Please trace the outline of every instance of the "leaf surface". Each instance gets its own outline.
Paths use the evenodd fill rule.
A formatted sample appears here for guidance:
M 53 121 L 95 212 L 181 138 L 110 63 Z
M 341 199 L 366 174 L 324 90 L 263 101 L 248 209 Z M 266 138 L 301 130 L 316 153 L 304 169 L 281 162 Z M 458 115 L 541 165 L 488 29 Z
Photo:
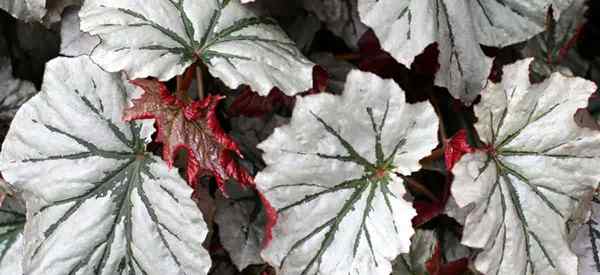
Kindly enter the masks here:
M 192 186 L 196 183 L 198 175 L 214 175 L 221 188 L 227 179 L 231 177 L 245 185 L 252 185 L 253 181 L 250 175 L 234 160 L 233 155 L 241 156 L 237 143 L 226 134 L 221 127 L 216 112 L 217 105 L 223 97 L 215 96 L 206 96 L 203 100 L 187 103 L 180 100 L 170 93 L 164 84 L 156 80 L 134 80 L 134 84 L 142 88 L 144 92 L 140 98 L 134 100 L 134 105 L 124 111 L 124 119 L 128 121 L 139 119 L 146 119 L 151 118 L 156 119 L 158 126 L 158 136 L 157 141 L 163 143 L 163 157 L 172 168 L 178 149 L 185 149 L 188 153 L 187 171 L 188 181 Z
M 126 0 L 87 0 L 80 13 L 82 30 L 101 37 L 103 43 L 93 51 L 92 58 L 105 69 L 109 71 L 125 70 L 132 79 L 143 78 L 152 76 L 164 81 L 180 74 L 198 58 L 208 67 L 211 74 L 219 78 L 232 89 L 245 83 L 262 95 L 267 95 L 272 88 L 278 87 L 289 96 L 310 89 L 312 84 L 312 63 L 301 54 L 294 44 L 277 25 L 274 20 L 266 17 L 258 17 L 238 0 L 152 0 L 148 1 Z
M 24 273 L 33 275 L 94 274 L 206 274 L 210 265 L 210 258 L 202 246 L 207 230 L 201 214 L 190 197 L 192 191 L 175 171 L 170 171 L 162 160 L 145 152 L 144 125 L 122 122 L 121 115 L 128 102 L 128 96 L 135 92 L 134 87 L 123 81 L 120 75 L 107 73 L 97 66 L 87 57 L 73 58 L 57 58 L 48 63 L 42 90 L 19 110 L 3 145 L 0 157 L 0 170 L 8 182 L 24 195 L 27 206 L 28 221 L 24 235 L 25 243 Z
M 486 81 L 492 66 L 492 59 L 486 56 L 480 48 L 480 44 L 493 47 L 501 47 L 526 40 L 544 30 L 544 21 L 547 9 L 551 4 L 557 15 L 574 0 L 533 0 L 524 2 L 517 0 L 369 0 L 359 0 L 359 11 L 362 21 L 374 30 L 381 42 L 382 47 L 401 63 L 409 67 L 417 56 L 430 44 L 436 42 L 440 51 L 439 60 L 440 68 L 435 79 L 436 85 L 448 88 L 453 96 L 469 104 L 478 96 Z
M 566 224 L 585 193 L 595 188 L 600 180 L 598 165 L 600 158 L 600 133 L 577 126 L 573 117 L 577 109 L 586 106 L 588 97 L 597 89 L 592 82 L 579 78 L 572 78 L 556 73 L 542 83 L 534 85 L 529 83 L 529 68 L 532 58 L 504 67 L 503 82 L 498 84 L 490 83 L 482 94 L 482 101 L 473 108 L 479 121 L 474 126 L 487 149 L 465 154 L 452 170 L 455 177 L 452 186 L 452 193 L 459 207 L 468 209 L 463 235 L 462 244 L 483 250 L 475 260 L 475 267 L 484 274 L 576 274 L 577 259 L 568 247 Z
M 263 253 L 263 258 L 283 274 L 391 274 L 391 261 L 399 254 L 408 251 L 413 230 L 410 221 L 416 212 L 403 197 L 406 192 L 399 173 L 407 175 L 420 168 L 418 160 L 429 154 L 437 144 L 438 120 L 432 107 L 427 103 L 405 104 L 404 92 L 391 80 L 383 80 L 372 74 L 353 70 L 348 77 L 343 95 L 320 94 L 298 98 L 290 124 L 277 128 L 271 136 L 258 146 L 266 153 L 262 156 L 268 166 L 256 176 L 257 187 L 278 211 L 278 222 L 274 229 L 274 238 L 271 244 Z

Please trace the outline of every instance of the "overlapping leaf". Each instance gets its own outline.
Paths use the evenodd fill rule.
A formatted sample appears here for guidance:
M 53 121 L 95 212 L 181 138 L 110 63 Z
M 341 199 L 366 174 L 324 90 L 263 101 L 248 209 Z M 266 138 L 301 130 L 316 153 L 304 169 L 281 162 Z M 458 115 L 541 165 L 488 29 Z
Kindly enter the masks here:
M 186 149 L 188 153 L 187 172 L 188 182 L 193 186 L 196 182 L 199 175 L 213 175 L 221 187 L 224 181 L 231 177 L 245 185 L 252 185 L 253 181 L 250 175 L 234 160 L 233 155 L 241 156 L 237 143 L 226 134 L 221 127 L 216 112 L 217 106 L 222 97 L 216 96 L 208 96 L 202 100 L 189 103 L 184 102 L 170 93 L 164 84 L 156 80 L 137 80 L 132 82 L 145 91 L 140 98 L 133 101 L 134 105 L 124 111 L 124 119 L 128 121 L 132 120 L 154 118 L 158 123 L 158 136 L 157 141 L 163 143 L 163 157 L 169 166 L 173 166 L 177 151 L 181 149 Z
M 532 0 L 528 1 L 510 0 L 456 0 L 359 0 L 359 10 L 362 20 L 375 31 L 383 48 L 401 63 L 409 66 L 417 55 L 421 53 L 427 45 L 437 42 L 440 53 L 439 57 L 440 69 L 435 78 L 436 85 L 447 87 L 452 95 L 470 104 L 478 95 L 486 81 L 492 65 L 492 59 L 485 56 L 479 44 L 495 47 L 500 47 L 526 40 L 544 29 L 545 16 L 548 8 L 552 4 L 558 18 L 558 13 L 568 6 L 573 0 Z
M 21 201 L 13 197 L 7 197 L 0 200 L 0 274 L 15 274 L 19 275 L 23 273 L 21 265 L 22 264 L 23 242 L 23 231 L 26 218 L 25 215 L 25 208 Z
M 479 120 L 475 125 L 477 132 L 488 148 L 465 154 L 452 170 L 455 177 L 452 187 L 452 193 L 459 207 L 468 207 L 462 242 L 468 246 L 483 249 L 474 262 L 475 267 L 484 274 L 577 274 L 577 257 L 569 250 L 566 229 L 566 223 L 586 192 L 596 187 L 600 179 L 598 164 L 600 160 L 600 133 L 577 126 L 573 118 L 576 109 L 586 106 L 588 97 L 596 90 L 594 83 L 578 78 L 570 78 L 556 73 L 540 84 L 532 85 L 529 81 L 529 66 L 532 60 L 527 59 L 505 67 L 502 82 L 498 84 L 490 83 L 482 95 L 481 103 L 475 106 L 475 113 Z
M 6 11 L 16 18 L 27 21 L 37 20 L 41 20 L 47 11 L 45 8 L 46 0 L 3 0 L 0 4 L 0 8 Z
M 88 55 L 92 53 L 94 47 L 100 43 L 100 39 L 97 37 L 81 31 L 80 28 L 80 22 L 78 13 L 79 9 L 74 8 L 72 9 L 68 9 L 64 12 L 61 24 L 61 37 L 60 54 L 66 56 L 73 56 Z
M 401 253 L 407 252 L 413 231 L 410 220 L 416 213 L 404 198 L 405 191 L 400 174 L 408 174 L 420 168 L 418 160 L 430 153 L 437 144 L 437 132 L 438 124 L 436 115 L 429 103 L 405 104 L 404 92 L 391 80 L 383 80 L 372 74 L 353 70 L 348 77 L 344 93 L 340 96 L 321 94 L 298 98 L 290 124 L 276 129 L 272 136 L 258 146 L 265 152 L 263 156 L 268 166 L 256 176 L 257 186 L 278 211 L 278 222 L 274 230 L 274 238 L 271 244 L 261 255 L 282 274 L 390 274 L 392 260 Z
M 237 0 L 152 0 L 148 1 L 126 0 L 87 0 L 80 13 L 82 30 L 101 36 L 103 43 L 93 51 L 92 58 L 105 69 L 111 71 L 125 70 L 131 78 L 156 77 L 164 81 L 182 72 L 198 58 L 206 64 L 211 74 L 219 78 L 231 88 L 235 88 L 241 84 L 247 84 L 262 95 L 266 95 L 274 87 L 278 87 L 287 94 L 291 95 L 310 89 L 313 63 L 302 56 L 294 44 L 277 25 L 273 19 L 257 16 Z
M 170 171 L 162 160 L 145 152 L 144 128 L 137 124 L 121 122 L 122 113 L 128 102 L 128 96 L 134 89 L 117 74 L 106 73 L 85 57 L 75 58 L 57 58 L 47 64 L 42 92 L 23 105 L 15 118 L 0 153 L 0 169 L 4 177 L 20 192 L 24 194 L 29 218 L 24 235 L 25 242 L 23 266 L 25 274 L 61 275 L 66 274 L 206 274 L 210 265 L 210 258 L 202 246 L 207 231 L 200 212 L 190 197 L 192 191 L 175 171 Z
M 590 214 L 589 220 L 578 229 L 576 237 L 572 245 L 573 251 L 578 255 L 579 259 L 578 270 L 580 275 L 587 275 L 600 274 L 600 201 L 597 196 L 593 196 L 591 203 Z

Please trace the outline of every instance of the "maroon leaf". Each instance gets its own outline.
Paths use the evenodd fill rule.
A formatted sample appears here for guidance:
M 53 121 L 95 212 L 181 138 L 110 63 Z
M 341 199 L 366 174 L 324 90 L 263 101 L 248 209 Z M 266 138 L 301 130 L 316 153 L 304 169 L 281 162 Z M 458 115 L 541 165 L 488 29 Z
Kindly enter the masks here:
M 444 141 L 445 145 L 444 156 L 446 167 L 448 171 L 452 170 L 453 166 L 461 159 L 463 155 L 474 151 L 474 148 L 469 145 L 467 137 L 467 132 L 465 129 L 461 129 L 452 137 L 448 140 Z
M 157 142 L 163 143 L 163 157 L 169 166 L 173 166 L 175 156 L 179 149 L 187 150 L 188 155 L 187 164 L 187 173 L 188 183 L 193 187 L 196 183 L 199 175 L 211 175 L 215 177 L 219 186 L 222 187 L 225 180 L 232 178 L 244 185 L 249 186 L 254 185 L 251 176 L 234 160 L 233 155 L 241 156 L 238 146 L 222 129 L 216 114 L 216 108 L 219 102 L 224 97 L 216 96 L 208 96 L 200 101 L 184 102 L 170 93 L 164 84 L 156 80 L 133 80 L 132 83 L 140 87 L 145 91 L 141 98 L 134 100 L 134 105 L 124 111 L 124 120 L 129 120 L 155 118 L 158 131 Z
M 468 258 L 462 258 L 448 263 L 444 263 L 442 258 L 440 245 L 438 243 L 433 254 L 431 259 L 427 261 L 425 265 L 429 274 L 430 275 L 458 275 L 465 274 L 468 270 Z

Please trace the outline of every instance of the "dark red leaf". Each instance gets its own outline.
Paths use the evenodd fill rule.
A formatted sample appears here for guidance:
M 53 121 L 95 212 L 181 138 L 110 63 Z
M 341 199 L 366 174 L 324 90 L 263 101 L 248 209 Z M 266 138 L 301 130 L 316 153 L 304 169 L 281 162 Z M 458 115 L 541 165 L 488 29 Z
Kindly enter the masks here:
M 224 180 L 231 178 L 238 180 L 241 184 L 247 185 L 251 184 L 250 176 L 233 160 L 232 155 L 242 156 L 235 141 L 224 132 L 219 123 L 216 113 L 216 108 L 219 102 L 224 97 L 216 96 L 208 96 L 200 101 L 186 103 L 172 95 L 163 83 L 155 80 L 144 80 L 134 80 L 132 83 L 140 87 L 145 91 L 141 98 L 134 100 L 134 105 L 124 111 L 124 120 L 129 120 L 155 118 L 158 130 L 157 141 L 163 144 L 163 157 L 169 166 L 173 166 L 175 155 L 181 149 L 186 150 L 188 154 L 186 174 L 190 185 L 194 186 L 199 175 L 213 175 L 221 187 Z
M 443 263 L 441 252 L 441 248 L 438 242 L 435 249 L 431 259 L 426 262 L 425 265 L 429 275 L 460 275 L 465 274 L 468 270 L 468 259 L 464 258 L 451 262 L 447 263 Z
M 452 137 L 448 140 L 444 141 L 445 149 L 444 155 L 446 167 L 448 171 L 451 171 L 454 165 L 461 159 L 463 155 L 474 151 L 474 148 L 469 145 L 467 137 L 467 132 L 465 129 L 461 129 Z

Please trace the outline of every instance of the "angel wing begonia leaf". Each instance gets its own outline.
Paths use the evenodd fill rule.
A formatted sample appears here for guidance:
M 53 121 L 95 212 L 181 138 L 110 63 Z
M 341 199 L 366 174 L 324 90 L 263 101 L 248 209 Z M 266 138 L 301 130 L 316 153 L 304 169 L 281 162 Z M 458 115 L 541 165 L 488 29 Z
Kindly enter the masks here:
M 26 219 L 24 205 L 17 198 L 8 196 L 1 200 L 0 201 L 0 274 L 15 274 L 19 275 L 23 273 L 21 265 L 22 261 L 23 245 L 23 230 Z
M 4 143 L 0 157 L 0 170 L 7 181 L 24 196 L 27 206 L 27 222 L 24 235 L 24 273 L 33 275 L 78 274 L 206 274 L 210 266 L 210 258 L 202 246 L 207 230 L 202 215 L 191 198 L 192 189 L 160 159 L 146 152 L 141 125 L 121 121 L 122 112 L 128 103 L 127 91 L 134 88 L 117 74 L 106 73 L 87 57 L 73 58 L 58 58 L 48 62 L 41 92 L 20 108 Z
M 155 118 L 158 124 L 158 136 L 157 141 L 163 143 L 163 157 L 172 168 L 178 149 L 186 149 L 188 153 L 187 173 L 188 181 L 192 186 L 196 183 L 198 175 L 209 174 L 215 177 L 220 186 L 230 177 L 245 185 L 254 185 L 251 177 L 244 169 L 237 164 L 232 156 L 233 154 L 241 156 L 237 143 L 226 134 L 221 127 L 216 112 L 217 105 L 222 98 L 218 96 L 208 96 L 200 101 L 186 103 L 171 95 L 166 86 L 157 80 L 134 80 L 134 84 L 142 88 L 144 92 L 140 98 L 134 100 L 134 105 L 124 111 L 124 120 Z
M 498 84 L 490 83 L 483 92 L 481 102 L 473 108 L 478 119 L 475 128 L 487 148 L 466 154 L 451 170 L 455 177 L 452 186 L 452 194 L 459 207 L 468 208 L 463 235 L 462 243 L 468 246 L 483 249 L 474 262 L 475 267 L 484 274 L 576 274 L 577 259 L 568 246 L 566 223 L 586 192 L 595 188 L 600 181 L 598 166 L 600 159 L 600 133 L 577 126 L 573 117 L 577 109 L 586 106 L 588 97 L 597 89 L 592 82 L 579 78 L 572 78 L 556 73 L 542 83 L 533 85 L 529 81 L 529 66 L 533 59 L 527 59 L 505 67 L 502 82 Z
M 82 30 L 99 35 L 103 42 L 93 51 L 92 58 L 105 69 L 109 71 L 125 70 L 132 79 L 153 76 L 165 81 L 182 72 L 198 58 L 207 65 L 211 74 L 219 78 L 232 89 L 242 84 L 247 84 L 262 95 L 266 95 L 274 86 L 291 95 L 310 89 L 312 84 L 312 63 L 302 56 L 294 44 L 277 25 L 273 19 L 257 16 L 237 0 L 155 0 L 147 1 L 125 0 L 87 0 L 80 13 Z
M 502 47 L 528 39 L 544 29 L 545 16 L 548 8 L 551 4 L 557 15 L 574 0 L 533 0 L 529 1 L 507 0 L 502 1 L 494 0 L 378 0 L 359 0 L 359 10 L 362 20 L 375 31 L 383 48 L 402 64 L 410 66 L 415 58 L 431 43 L 437 42 L 440 53 L 439 58 L 440 68 L 435 79 L 436 85 L 447 87 L 452 95 L 469 104 L 477 97 L 485 83 L 492 66 L 492 60 L 483 53 L 480 44 L 495 47 Z
M 355 70 L 349 74 L 343 95 L 320 94 L 298 98 L 290 124 L 277 128 L 271 136 L 258 146 L 266 153 L 262 156 L 268 166 L 256 176 L 257 187 L 278 211 L 278 222 L 274 229 L 274 237 L 271 244 L 261 255 L 282 274 L 330 274 L 334 275 L 363 274 L 391 274 L 391 261 L 408 250 L 412 233 L 411 219 L 416 212 L 403 197 L 406 193 L 400 173 L 406 175 L 420 168 L 419 160 L 429 154 L 437 144 L 438 118 L 429 103 L 407 104 L 402 90 L 391 80 L 384 80 L 372 74 Z

